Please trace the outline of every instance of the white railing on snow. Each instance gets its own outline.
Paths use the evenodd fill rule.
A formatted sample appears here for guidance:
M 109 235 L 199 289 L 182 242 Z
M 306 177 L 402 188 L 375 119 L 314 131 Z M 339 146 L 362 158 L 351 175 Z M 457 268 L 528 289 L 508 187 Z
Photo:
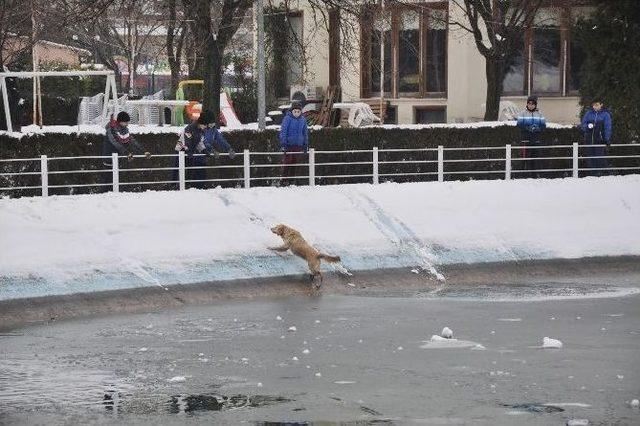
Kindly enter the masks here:
M 581 145 L 574 143 L 570 145 L 553 145 L 527 146 L 526 149 L 571 149 L 571 156 L 551 157 L 539 157 L 538 161 L 560 160 L 571 161 L 571 167 L 547 168 L 532 170 L 514 169 L 512 164 L 529 160 L 525 158 L 513 158 L 512 153 L 513 149 L 521 149 L 521 146 L 484 147 L 450 148 L 444 147 L 416 149 L 380 149 L 376 147 L 366 150 L 319 151 L 309 149 L 307 163 L 284 165 L 279 163 L 263 164 L 252 164 L 250 158 L 264 156 L 283 156 L 282 152 L 252 152 L 245 150 L 237 156 L 243 158 L 242 164 L 220 164 L 216 165 L 187 167 L 185 152 L 178 152 L 178 167 L 156 167 L 120 168 L 118 161 L 124 157 L 114 154 L 110 157 L 98 156 L 50 157 L 43 155 L 38 158 L 14 159 L 1 159 L 1 163 L 40 162 L 39 171 L 1 172 L 0 176 L 1 182 L 17 176 L 40 176 L 40 185 L 19 186 L 21 185 L 1 186 L 0 191 L 25 190 L 34 190 L 41 189 L 41 196 L 49 196 L 49 189 L 93 187 L 109 187 L 114 192 L 119 192 L 122 186 L 170 184 L 177 184 L 178 190 L 185 190 L 188 183 L 194 184 L 210 182 L 235 182 L 237 186 L 248 188 L 252 186 L 252 182 L 281 180 L 286 179 L 293 181 L 307 180 L 309 186 L 314 186 L 319 179 L 329 179 L 365 178 L 375 185 L 383 179 L 391 180 L 396 177 L 432 177 L 439 182 L 443 182 L 446 176 L 454 177 L 463 175 L 502 174 L 505 180 L 509 180 L 517 174 L 534 172 L 538 174 L 562 172 L 575 178 L 579 177 L 580 172 L 615 172 L 632 173 L 640 171 L 640 154 L 628 155 L 608 155 L 600 157 L 579 154 L 580 148 L 603 147 L 605 145 Z M 111 174 L 111 183 L 68 184 L 54 185 L 49 184 L 49 177 L 64 174 Z M 187 171 L 198 169 L 242 169 L 242 177 L 235 178 L 190 180 L 186 179 Z M 89 160 L 103 161 L 111 159 L 111 168 L 63 170 L 50 170 L 49 165 L 54 162 L 64 160 L 84 161 Z M 177 170 L 178 180 L 161 180 L 126 182 L 120 180 L 122 173 L 137 172 L 160 171 L 170 172 Z M 624 159 L 639 159 L 637 166 L 594 168 L 579 167 L 580 160 L 589 158 Z M 252 169 L 267 168 L 276 168 L 282 170 L 287 167 L 300 168 L 308 168 L 306 175 L 283 176 L 279 175 L 252 177 Z M 476 170 L 445 170 L 445 164 L 462 163 L 483 163 L 504 161 L 504 169 Z M 384 173 L 380 173 L 380 167 L 395 164 L 427 164 L 436 166 L 433 171 Z M 317 174 L 318 169 L 327 166 L 371 166 L 370 173 L 348 174 Z M 315 157 L 330 154 L 371 154 L 371 161 L 318 162 Z M 445 153 L 465 151 L 501 151 L 505 157 L 496 156 L 485 158 L 469 158 L 463 159 L 445 158 Z M 435 159 L 415 160 L 380 160 L 380 156 L 386 153 L 416 153 L 435 154 Z M 640 144 L 615 144 L 611 147 L 640 148 Z M 171 157 L 175 158 L 176 154 L 160 154 L 153 157 Z M 145 158 L 139 154 L 133 158 Z M 222 158 L 229 157 L 224 152 Z

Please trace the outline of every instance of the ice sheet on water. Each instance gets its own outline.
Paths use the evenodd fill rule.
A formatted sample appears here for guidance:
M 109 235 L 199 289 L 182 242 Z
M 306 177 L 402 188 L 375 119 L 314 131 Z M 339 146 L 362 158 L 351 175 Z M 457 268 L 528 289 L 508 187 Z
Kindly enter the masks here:
M 420 346 L 420 348 L 425 349 L 445 349 L 468 348 L 473 348 L 481 345 L 475 342 L 471 341 L 464 340 L 452 338 L 445 338 L 438 335 L 433 335 L 429 341 Z

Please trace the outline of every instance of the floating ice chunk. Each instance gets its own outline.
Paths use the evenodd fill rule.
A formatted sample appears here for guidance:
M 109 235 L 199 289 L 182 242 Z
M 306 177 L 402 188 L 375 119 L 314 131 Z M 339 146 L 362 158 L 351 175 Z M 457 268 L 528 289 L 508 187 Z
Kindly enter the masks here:
M 590 424 L 589 423 L 588 419 L 571 419 L 567 421 L 566 425 L 569 426 L 587 426 Z
M 427 349 L 442 349 L 465 348 L 469 348 L 474 347 L 479 344 L 475 342 L 463 340 L 459 340 L 454 338 L 445 338 L 441 336 L 437 335 L 433 335 L 429 341 L 424 344 L 420 346 L 420 348 Z
M 317 377 L 321 377 L 322 376 L 320 372 L 316 372 L 315 375 Z
M 624 378 L 624 375 L 617 375 L 617 378 L 621 380 Z
M 348 286 L 352 287 L 356 287 L 356 285 L 352 283 L 347 283 Z
M 548 337 L 544 337 L 543 339 L 543 343 L 542 348 L 559 349 L 563 347 L 563 346 L 562 342 L 560 340 L 554 339 Z
M 486 348 L 481 344 L 476 344 L 475 346 L 470 349 L 472 350 L 486 350 Z
M 309 354 L 310 352 L 310 350 L 309 349 L 305 349 L 301 352 L 304 354 Z
M 238 321 L 236 317 L 235 319 L 234 317 L 233 322 L 237 322 Z
M 292 359 L 294 361 L 298 361 L 299 360 L 297 356 L 293 356 Z
M 417 269 L 412 269 L 411 272 L 415 274 L 419 274 L 421 272 Z
M 339 381 L 335 381 L 332 383 L 337 384 L 354 384 L 358 382 L 346 380 L 341 380 Z
M 447 339 L 449 339 L 453 338 L 453 333 L 451 329 L 447 327 L 444 327 L 441 333 L 441 337 L 443 337 Z
M 322 321 L 318 320 L 313 321 L 317 324 L 322 323 L 320 322 Z
M 281 321 L 282 319 L 282 318 L 279 314 L 276 318 L 276 320 Z
M 640 401 L 637 399 L 633 399 L 630 403 L 631 407 L 635 408 L 639 408 L 640 406 Z
M 199 353 L 198 356 L 203 357 L 204 355 L 204 353 Z
M 148 351 L 148 348 L 147 347 L 143 347 L 139 349 L 138 352 L 144 352 Z
M 297 328 L 294 326 L 290 326 L 288 329 L 288 331 L 293 332 L 297 331 Z
M 398 346 L 397 349 L 398 351 L 402 351 L 403 349 L 403 347 L 402 346 Z
M 257 385 L 257 387 L 263 387 L 263 384 L 260 382 L 258 382 Z
M 186 377 L 182 376 L 176 376 L 166 380 L 168 381 L 166 382 L 177 383 L 184 382 L 186 381 Z
M 500 318 L 496 321 L 507 322 L 520 322 L 523 320 L 520 318 Z

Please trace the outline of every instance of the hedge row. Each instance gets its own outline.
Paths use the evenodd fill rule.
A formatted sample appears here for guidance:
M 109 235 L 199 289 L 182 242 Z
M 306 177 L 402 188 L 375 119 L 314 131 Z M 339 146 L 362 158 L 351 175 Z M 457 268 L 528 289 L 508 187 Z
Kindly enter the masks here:
M 409 149 L 432 148 L 442 145 L 446 148 L 471 147 L 503 147 L 506 143 L 519 144 L 519 131 L 511 126 L 472 128 L 387 129 L 379 128 L 356 129 L 350 128 L 333 128 L 311 131 L 310 146 L 321 151 L 341 151 L 371 149 Z M 35 134 L 18 139 L 0 135 L 0 158 L 37 158 L 41 155 L 52 157 L 100 156 L 104 136 L 95 134 Z M 253 152 L 274 152 L 274 155 L 251 156 L 252 165 L 274 165 L 251 169 L 252 178 L 266 178 L 251 182 L 252 186 L 275 185 L 278 181 L 266 177 L 281 175 L 277 132 L 272 130 L 261 132 L 243 130 L 225 133 L 226 138 L 239 154 L 245 148 Z M 436 163 L 410 163 L 409 161 L 437 160 L 435 151 L 379 153 L 379 161 L 390 161 L 396 163 L 380 164 L 381 181 L 394 182 L 436 180 Z M 154 167 L 159 168 L 173 167 L 174 157 L 155 157 L 150 159 L 137 158 L 131 162 L 120 159 L 122 191 L 139 191 L 149 189 L 174 189 L 178 184 L 166 182 L 171 179 L 171 170 L 149 171 L 135 171 L 130 169 Z M 105 169 L 100 159 L 49 161 L 49 185 L 85 185 L 110 182 L 110 171 Z M 445 172 L 490 171 L 490 174 L 462 173 L 446 177 L 453 180 L 500 178 L 504 176 L 504 150 L 479 149 L 475 150 L 446 152 L 445 159 L 492 159 L 496 160 L 471 163 L 445 163 Z M 335 175 L 372 174 L 371 165 L 321 165 L 322 163 L 347 162 L 371 162 L 371 153 L 346 153 L 316 154 L 317 184 L 371 182 L 371 176 L 351 178 L 326 177 Z M 237 164 L 238 168 L 218 168 L 207 171 L 209 179 L 237 179 L 204 184 L 206 186 L 240 186 L 242 182 L 242 155 L 232 160 L 226 157 L 206 159 L 207 164 L 225 166 Z M 136 137 L 151 154 L 173 154 L 177 134 L 141 134 Z M 545 145 L 569 145 L 582 139 L 579 130 L 572 128 L 550 129 L 543 134 L 542 140 Z M 0 176 L 0 187 L 33 186 L 41 185 L 39 173 L 29 176 Z M 41 169 L 39 161 L 26 162 L 0 162 L 0 173 L 37 172 Z M 104 191 L 106 187 L 51 188 L 49 194 L 87 193 Z M 556 148 L 541 151 L 544 157 L 566 157 L 572 155 L 569 149 Z M 571 168 L 571 160 L 549 160 L 544 160 L 544 168 Z M 39 194 L 34 190 L 1 190 L 0 194 L 15 196 Z M 106 170 L 101 173 L 56 174 L 56 170 Z M 513 150 L 515 177 L 522 163 L 517 161 L 521 151 Z M 166 183 L 150 185 L 126 185 L 140 180 Z M 545 173 L 545 177 L 564 177 L 572 173 L 566 172 Z M 400 176 L 402 173 L 431 173 L 427 175 Z M 301 175 L 307 176 L 306 167 L 299 167 Z M 299 184 L 306 184 L 309 180 L 301 179 Z

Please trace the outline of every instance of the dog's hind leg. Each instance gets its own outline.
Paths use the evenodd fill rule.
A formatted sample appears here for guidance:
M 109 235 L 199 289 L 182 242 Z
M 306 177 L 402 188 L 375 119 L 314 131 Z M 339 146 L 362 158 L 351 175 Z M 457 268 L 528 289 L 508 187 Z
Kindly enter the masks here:
M 316 257 L 308 261 L 308 263 L 309 269 L 312 275 L 312 281 L 315 280 L 316 276 L 319 276 L 320 280 L 320 284 L 322 283 L 323 279 L 322 272 L 321 274 L 320 267 L 320 259 Z

